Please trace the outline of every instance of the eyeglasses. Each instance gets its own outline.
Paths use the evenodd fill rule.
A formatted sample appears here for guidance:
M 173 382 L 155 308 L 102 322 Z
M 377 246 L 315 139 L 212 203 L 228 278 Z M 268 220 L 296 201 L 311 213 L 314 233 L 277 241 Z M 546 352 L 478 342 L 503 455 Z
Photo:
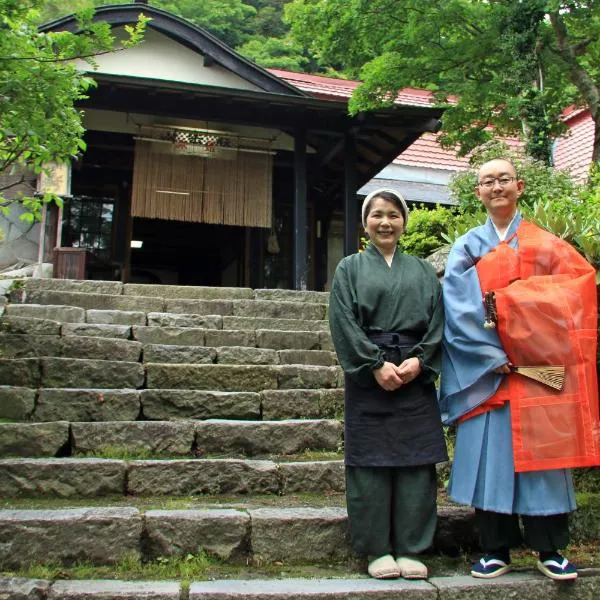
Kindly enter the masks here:
M 516 180 L 516 177 L 510 176 L 501 176 L 503 177 L 487 178 L 478 182 L 479 186 L 487 189 L 491 189 L 494 185 L 497 180 L 501 187 L 504 187 Z

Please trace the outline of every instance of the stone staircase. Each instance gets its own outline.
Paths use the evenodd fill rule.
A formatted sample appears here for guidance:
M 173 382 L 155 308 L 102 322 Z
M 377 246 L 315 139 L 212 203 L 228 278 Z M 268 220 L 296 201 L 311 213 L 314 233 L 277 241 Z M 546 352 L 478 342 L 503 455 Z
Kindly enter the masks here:
M 0 570 L 22 570 L 38 563 L 109 565 L 128 560 L 143 562 L 191 555 L 203 551 L 231 564 L 336 562 L 349 560 L 342 453 L 343 375 L 336 361 L 326 319 L 328 294 L 317 292 L 123 284 L 116 282 L 31 279 L 14 282 L 3 305 L 0 332 Z M 0 578 L 0 598 L 88 598 L 86 590 L 99 598 L 351 598 L 391 598 L 409 593 L 415 598 L 454 597 L 441 578 L 424 583 L 336 580 L 339 585 L 304 580 L 278 588 L 274 583 L 208 582 L 180 588 L 179 583 L 56 582 Z M 470 510 L 441 505 L 436 549 L 455 555 L 475 545 Z M 469 578 L 458 586 L 476 585 Z

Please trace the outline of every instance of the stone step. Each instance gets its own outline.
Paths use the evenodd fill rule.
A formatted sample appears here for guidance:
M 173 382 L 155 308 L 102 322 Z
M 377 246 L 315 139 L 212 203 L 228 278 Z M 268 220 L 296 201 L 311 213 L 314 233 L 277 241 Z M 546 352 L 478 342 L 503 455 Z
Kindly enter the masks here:
M 5 306 L 5 315 L 9 317 L 20 317 L 41 319 L 57 321 L 64 323 L 85 323 L 85 310 L 79 307 L 68 305 L 64 303 L 53 305 L 49 303 L 43 304 L 31 302 L 26 304 L 20 304 L 10 303 Z
M 134 421 L 70 422 L 63 421 L 44 423 L 0 423 L 0 457 L 27 457 L 113 454 L 119 452 L 151 456 L 202 456 L 208 454 L 232 454 L 250 456 L 279 455 L 292 455 L 308 450 L 337 451 L 341 442 L 342 426 L 339 421 L 332 419 L 266 421 L 246 421 L 209 419 L 204 421 Z
M 175 364 L 147 363 L 145 367 L 146 371 L 146 388 L 151 389 L 197 389 L 219 391 L 246 391 L 255 392 L 272 389 L 291 389 L 336 388 L 343 386 L 343 375 L 340 367 L 330 367 L 306 365 L 253 365 L 197 364 L 193 365 Z M 61 360 L 59 359 L 40 359 L 44 360 Z M 16 382 L 15 385 L 25 385 Z
M 272 389 L 291 389 L 336 388 L 343 386 L 343 375 L 340 366 L 297 365 L 181 364 L 147 363 L 93 359 L 41 357 L 37 358 L 0 358 L 0 379 L 5 385 L 34 388 L 42 387 L 69 388 L 106 388 L 191 389 L 218 391 L 244 391 L 255 392 Z
M 65 357 L 136 362 L 140 360 L 142 351 L 142 344 L 135 341 L 100 337 L 80 336 L 72 336 L 62 337 L 50 335 L 39 336 L 35 335 L 0 334 L 0 358 Z
M 12 334 L 52 335 L 60 335 L 61 331 L 61 322 L 56 320 L 32 317 L 24 317 L 4 315 L 0 319 L 0 329 L 3 333 Z
M 41 290 L 62 291 L 117 295 L 123 293 L 123 283 L 115 281 L 89 280 L 55 279 L 53 278 L 26 278 L 20 280 L 22 287 L 25 291 L 37 291 Z
M 9 296 L 11 301 L 15 303 L 38 306 L 68 306 L 74 308 L 100 310 L 111 310 L 133 312 L 139 311 L 231 316 L 238 317 L 290 318 L 304 320 L 323 320 L 326 316 L 326 305 L 312 302 L 297 302 L 277 300 L 231 299 L 197 300 L 191 299 L 169 299 L 151 296 L 132 296 L 44 290 L 30 291 L 24 294 L 19 290 Z M 40 316 L 33 314 L 20 314 L 12 309 L 6 311 L 17 316 Z M 43 318 L 55 318 L 49 316 Z
M 14 421 L 49 422 L 63 419 L 71 422 L 86 421 L 131 421 L 139 419 L 158 421 L 185 419 L 209 419 L 266 420 L 340 418 L 343 412 L 344 393 L 342 388 L 321 389 L 264 390 L 259 392 L 227 392 L 181 389 L 161 389 L 51 388 L 34 389 L 26 387 L 0 386 L 0 419 Z
M 600 571 L 596 569 L 581 569 L 576 584 L 556 584 L 533 569 L 523 569 L 494 580 L 478 580 L 466 575 L 432 577 L 426 581 L 392 580 L 376 580 L 369 578 L 329 578 L 223 579 L 186 582 L 185 586 L 178 581 L 70 580 L 40 580 L 20 578 L 0 578 L 0 597 L 21 600 L 136 600 L 142 599 L 167 600 L 340 600 L 447 600 L 454 598 L 473 600 L 493 597 L 497 600 L 513 600 L 517 598 L 531 600 L 560 600 L 567 594 L 576 600 L 596 598 L 600 593 Z
M 145 377 L 144 366 L 138 362 L 132 362 L 109 360 L 43 357 L 34 358 L 0 359 L 0 379 L 5 385 L 34 388 L 40 387 L 79 388 L 138 388 L 143 386 Z
M 127 296 L 158 296 L 163 298 L 212 300 L 217 299 L 254 299 L 254 290 L 247 288 L 196 286 L 164 285 L 142 284 L 125 284 L 123 287 L 123 294 Z
M 68 335 L 63 337 L 47 335 L 41 336 L 22 334 L 0 334 L 0 358 L 66 357 L 134 362 L 142 360 L 143 349 L 143 362 L 183 364 L 233 364 L 244 365 L 261 364 L 265 365 L 294 364 L 333 366 L 338 363 L 334 352 L 323 350 L 278 350 L 267 348 L 236 346 L 210 347 L 195 345 L 155 344 L 143 344 L 137 341 L 91 336 L 76 336 Z M 204 332 L 195 341 L 204 341 Z M 186 332 L 194 333 L 196 329 L 188 328 Z M 186 341 L 194 341 L 190 335 Z
M 268 460 L 234 459 L 130 460 L 87 458 L 59 458 L 37 459 L 23 458 L 19 459 L 0 459 L 0 498 L 90 498 L 125 495 L 139 497 L 212 495 L 210 496 L 273 494 L 279 496 L 302 493 L 344 492 L 344 466 L 342 460 L 279 462 Z
M 263 561 L 292 563 L 347 560 L 350 555 L 348 540 L 346 509 L 340 507 L 314 508 L 226 508 L 141 511 L 132 507 L 116 508 L 83 508 L 44 510 L 0 509 L 0 568 L 16 568 L 48 562 L 70 565 L 78 561 L 96 565 L 110 565 L 126 558 L 149 560 L 161 557 L 181 557 L 203 550 L 229 562 Z M 455 507 L 440 507 L 435 544 L 437 550 L 455 554 L 459 548 L 455 537 L 460 535 L 461 549 L 466 551 L 475 546 L 474 519 L 471 510 Z M 472 537 L 464 537 L 467 527 Z
M 259 289 L 223 287 L 143 284 L 124 284 L 113 281 L 52 279 L 40 279 L 28 278 L 20 280 L 23 288 L 28 291 L 38 291 L 43 290 L 73 292 L 98 293 L 114 295 L 137 296 L 152 296 L 166 298 L 199 299 L 207 300 L 220 299 L 244 299 L 277 300 L 301 302 L 328 303 L 329 292 L 303 291 L 276 289 Z

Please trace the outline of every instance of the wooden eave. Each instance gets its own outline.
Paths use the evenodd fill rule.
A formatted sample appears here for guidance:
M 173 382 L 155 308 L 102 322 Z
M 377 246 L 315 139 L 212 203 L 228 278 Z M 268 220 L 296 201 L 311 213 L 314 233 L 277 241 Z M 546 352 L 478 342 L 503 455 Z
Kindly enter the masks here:
M 409 146 L 425 131 L 436 131 L 439 126 L 440 109 L 416 106 L 398 106 L 388 109 L 349 116 L 346 101 L 337 102 L 307 97 L 298 97 L 281 94 L 104 74 L 94 74 L 98 87 L 89 91 L 90 98 L 80 103 L 81 107 L 151 115 L 279 129 L 293 136 L 299 128 L 307 131 L 307 144 L 317 152 L 314 161 L 317 167 L 313 177 L 340 180 L 344 167 L 344 136 L 350 133 L 356 140 L 358 185 L 363 185 Z

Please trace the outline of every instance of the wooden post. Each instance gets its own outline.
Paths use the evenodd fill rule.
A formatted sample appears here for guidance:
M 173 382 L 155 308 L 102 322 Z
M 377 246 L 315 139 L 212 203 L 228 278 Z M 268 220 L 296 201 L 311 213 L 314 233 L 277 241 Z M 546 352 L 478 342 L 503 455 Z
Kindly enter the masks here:
M 345 134 L 344 147 L 344 254 L 345 256 L 355 253 L 357 249 L 358 232 L 357 223 L 358 208 L 357 207 L 357 184 L 356 169 L 357 165 L 356 154 L 356 143 L 353 135 L 350 131 Z
M 295 183 L 294 206 L 294 286 L 296 290 L 307 290 L 307 284 L 307 166 L 306 143 L 306 130 L 300 127 L 296 130 L 294 148 L 294 175 Z

